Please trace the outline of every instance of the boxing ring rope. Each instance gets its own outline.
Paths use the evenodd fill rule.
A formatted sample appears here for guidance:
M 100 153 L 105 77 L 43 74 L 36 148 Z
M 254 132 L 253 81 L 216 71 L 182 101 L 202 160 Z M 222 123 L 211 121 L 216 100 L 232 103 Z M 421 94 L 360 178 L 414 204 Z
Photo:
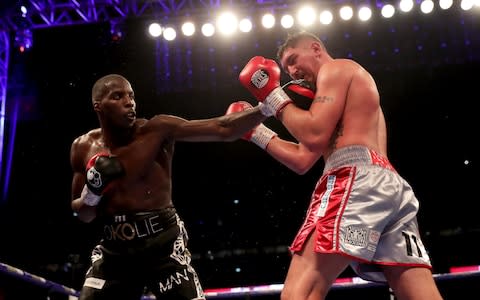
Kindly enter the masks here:
M 73 300 L 79 296 L 79 292 L 72 288 L 54 282 L 4 263 L 0 262 L 0 273 L 19 279 L 25 282 L 42 288 L 51 293 L 56 293 L 66 295 Z M 225 288 L 205 289 L 205 293 L 208 299 L 233 298 L 253 296 L 270 295 L 280 294 L 284 284 L 271 284 L 267 285 Z M 450 268 L 450 273 L 438 274 L 434 274 L 434 277 L 437 282 L 446 280 L 468 278 L 480 276 L 480 266 L 476 266 L 454 267 Z M 353 277 L 349 278 L 338 278 L 332 287 L 332 290 L 358 288 L 366 288 L 371 287 L 386 286 L 385 284 L 366 281 L 358 277 Z M 144 295 L 141 300 L 146 300 L 157 299 L 153 296 Z
M 57 293 L 67 295 L 78 296 L 78 292 L 74 289 L 68 287 L 48 280 L 44 278 L 30 273 L 4 263 L 0 262 L 0 272 L 4 274 L 21 280 L 27 283 L 43 288 L 48 291 L 53 293 Z

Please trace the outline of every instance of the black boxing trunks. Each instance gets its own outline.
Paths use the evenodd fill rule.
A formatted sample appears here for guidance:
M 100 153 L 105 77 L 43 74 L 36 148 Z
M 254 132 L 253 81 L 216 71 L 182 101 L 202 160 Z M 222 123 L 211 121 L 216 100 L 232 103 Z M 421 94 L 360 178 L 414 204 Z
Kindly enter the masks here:
M 419 203 L 410 186 L 394 169 L 387 159 L 374 151 L 362 146 L 350 146 L 336 150 L 326 161 L 323 175 L 319 180 L 312 195 L 310 205 L 304 222 L 290 248 L 293 253 L 300 251 L 314 229 L 317 233 L 314 251 L 322 253 L 334 253 L 344 255 L 354 259 L 351 266 L 360 277 L 366 280 L 386 282 L 379 265 L 417 266 L 431 268 L 429 256 L 421 240 L 416 217 L 419 207 Z
M 80 294 L 79 300 L 118 299 L 127 300 L 132 299 L 139 300 L 146 289 L 155 295 L 157 299 L 182 300 L 205 299 L 203 291 L 196 272 L 191 265 L 191 255 L 187 248 L 188 236 L 184 224 L 172 206 L 160 210 L 138 213 L 130 215 L 117 215 L 106 218 L 103 224 L 103 236 L 99 244 L 93 249 L 91 257 L 91 266 L 88 270 L 85 281 Z

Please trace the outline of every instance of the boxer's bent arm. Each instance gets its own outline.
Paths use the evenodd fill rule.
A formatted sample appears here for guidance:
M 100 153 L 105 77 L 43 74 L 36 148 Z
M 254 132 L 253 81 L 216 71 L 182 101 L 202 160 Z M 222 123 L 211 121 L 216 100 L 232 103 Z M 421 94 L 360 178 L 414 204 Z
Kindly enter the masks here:
M 270 141 L 266 150 L 270 155 L 278 161 L 283 164 L 290 169 L 298 174 L 302 175 L 309 171 L 322 155 L 322 153 L 317 152 L 313 152 L 303 145 L 299 143 L 296 143 L 282 139 L 277 136 Z
M 327 147 L 330 142 L 331 137 L 342 117 L 346 103 L 346 99 L 352 79 L 352 65 L 347 70 L 342 64 L 336 63 L 330 63 L 321 68 L 317 84 L 315 97 L 308 111 L 303 110 L 293 105 L 286 106 L 279 116 L 282 123 L 295 138 L 313 151 L 321 151 Z
M 86 205 L 83 198 L 81 197 L 82 191 L 85 186 L 85 182 L 83 173 L 76 172 L 73 177 L 72 186 L 72 199 L 71 206 L 72 210 L 78 214 L 78 218 L 82 221 L 88 223 L 95 219 L 96 215 L 96 207 L 92 206 Z
M 92 221 L 96 216 L 96 207 L 86 205 L 81 197 L 82 191 L 85 185 L 86 180 L 85 177 L 85 168 L 83 160 L 83 155 L 88 149 L 88 143 L 81 142 L 85 141 L 84 137 L 78 137 L 72 144 L 70 152 L 70 163 L 73 171 L 73 175 L 71 191 L 71 206 L 72 210 L 78 214 L 78 218 L 82 221 L 87 223 Z

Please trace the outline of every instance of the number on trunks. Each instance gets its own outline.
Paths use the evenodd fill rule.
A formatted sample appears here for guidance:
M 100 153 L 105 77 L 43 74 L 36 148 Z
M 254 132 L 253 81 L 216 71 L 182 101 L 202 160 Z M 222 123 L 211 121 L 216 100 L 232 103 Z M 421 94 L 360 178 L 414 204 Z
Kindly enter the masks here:
M 401 232 L 405 239 L 407 255 L 410 256 L 414 256 L 412 246 L 413 245 L 415 246 L 417 251 L 418 257 L 423 257 L 422 252 L 417 242 L 417 238 L 415 235 L 406 233 L 407 232 Z

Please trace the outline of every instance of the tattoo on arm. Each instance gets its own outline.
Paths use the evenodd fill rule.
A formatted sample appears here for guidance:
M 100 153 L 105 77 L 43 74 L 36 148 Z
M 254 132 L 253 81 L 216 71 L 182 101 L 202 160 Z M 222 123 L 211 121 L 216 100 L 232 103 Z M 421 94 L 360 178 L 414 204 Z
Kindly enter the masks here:
M 322 95 L 324 96 L 316 96 L 313 101 L 314 102 L 323 102 L 321 103 L 329 102 L 333 102 L 333 97 L 329 96 Z

